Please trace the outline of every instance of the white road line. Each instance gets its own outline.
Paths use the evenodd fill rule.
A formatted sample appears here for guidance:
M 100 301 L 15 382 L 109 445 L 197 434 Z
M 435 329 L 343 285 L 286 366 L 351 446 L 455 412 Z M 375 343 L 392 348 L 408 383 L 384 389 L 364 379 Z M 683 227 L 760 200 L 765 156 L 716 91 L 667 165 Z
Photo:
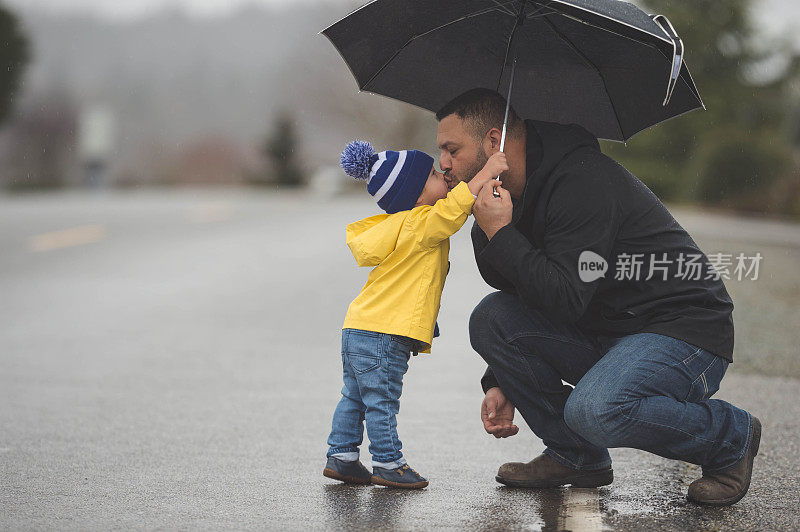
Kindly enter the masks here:
M 33 236 L 29 241 L 29 247 L 31 251 L 40 252 L 69 247 L 94 243 L 105 239 L 107 235 L 107 231 L 105 227 L 101 225 L 86 225 L 63 230 L 56 231 Z
M 568 530 L 574 532 L 599 532 L 603 530 L 602 517 L 599 507 L 599 495 L 597 490 L 592 488 L 567 488 L 559 511 L 558 530 Z

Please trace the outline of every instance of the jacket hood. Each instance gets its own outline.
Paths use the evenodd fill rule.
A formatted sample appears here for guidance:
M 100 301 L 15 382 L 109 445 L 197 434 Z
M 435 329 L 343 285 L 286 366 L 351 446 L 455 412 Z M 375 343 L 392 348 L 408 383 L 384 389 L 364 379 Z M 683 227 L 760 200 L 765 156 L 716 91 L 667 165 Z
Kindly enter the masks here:
M 539 192 L 551 177 L 552 172 L 562 160 L 579 148 L 588 147 L 599 151 L 600 147 L 597 138 L 580 125 L 572 124 L 568 125 L 536 120 L 525 120 L 527 133 L 526 146 L 526 166 L 527 178 L 523 196 L 525 205 L 529 205 L 539 196 Z M 539 164 L 535 168 L 531 167 L 532 160 L 531 153 L 539 153 Z
M 401 214 L 378 214 L 350 224 L 346 226 L 346 242 L 359 266 L 375 266 L 379 264 L 395 250 L 405 216 Z

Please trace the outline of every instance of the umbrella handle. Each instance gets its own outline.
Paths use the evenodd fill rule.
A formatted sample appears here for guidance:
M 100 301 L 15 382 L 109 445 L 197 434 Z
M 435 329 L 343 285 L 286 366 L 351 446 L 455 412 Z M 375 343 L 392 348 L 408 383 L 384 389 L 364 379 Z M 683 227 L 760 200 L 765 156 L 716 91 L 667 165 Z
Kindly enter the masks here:
M 515 35 L 518 27 L 524 24 L 525 20 L 525 8 L 528 0 L 523 0 L 518 13 L 517 18 L 508 41 L 508 44 L 503 62 L 503 69 L 498 80 L 498 93 L 499 91 L 499 86 L 506 63 L 509 52 L 513 52 L 513 59 L 511 68 L 504 120 L 501 137 L 500 152 L 504 151 L 505 142 L 507 130 L 507 126 L 512 90 L 517 59 L 516 50 L 514 46 L 515 42 Z M 501 194 L 493 187 L 493 196 L 498 199 Z M 500 180 L 499 174 L 494 180 Z
M 665 98 L 661 106 L 667 106 L 675 89 L 680 72 L 682 64 L 684 52 L 684 46 L 682 41 L 678 36 L 674 28 L 668 19 L 663 15 L 650 15 L 651 19 L 671 38 L 673 46 L 673 55 L 671 69 Z
M 508 118 L 510 107 L 511 93 L 513 85 L 515 69 L 517 60 L 516 53 L 514 55 L 511 69 L 510 76 L 504 120 L 501 137 L 500 150 L 502 152 L 504 151 L 507 129 Z M 493 196 L 499 199 L 500 195 L 497 191 L 496 188 L 493 188 Z M 494 180 L 499 180 L 500 176 L 498 175 Z

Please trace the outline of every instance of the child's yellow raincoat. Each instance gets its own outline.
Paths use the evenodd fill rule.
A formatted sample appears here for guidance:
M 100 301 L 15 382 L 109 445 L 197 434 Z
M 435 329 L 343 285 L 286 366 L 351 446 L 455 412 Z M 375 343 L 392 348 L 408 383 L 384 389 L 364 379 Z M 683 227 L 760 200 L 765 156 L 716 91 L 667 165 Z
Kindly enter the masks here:
M 445 279 L 448 271 L 449 237 L 461 228 L 470 214 L 475 199 L 466 184 L 461 182 L 433 206 L 425 205 L 393 214 L 379 214 L 346 226 L 346 241 L 359 266 L 375 266 L 361 292 L 349 306 L 343 327 L 367 330 L 410 337 L 424 342 L 425 346 L 420 352 L 429 353 Z

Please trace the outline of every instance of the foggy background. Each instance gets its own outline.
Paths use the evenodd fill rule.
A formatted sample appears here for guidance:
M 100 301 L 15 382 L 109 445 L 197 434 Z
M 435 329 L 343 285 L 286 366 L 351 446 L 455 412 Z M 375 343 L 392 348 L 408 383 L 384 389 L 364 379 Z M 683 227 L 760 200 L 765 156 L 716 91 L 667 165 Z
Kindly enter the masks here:
M 0 124 L 0 185 L 11 191 L 54 186 L 135 187 L 158 184 L 268 185 L 315 184 L 326 190 L 339 190 L 345 177 L 335 169 L 342 146 L 354 137 L 370 138 L 379 149 L 417 147 L 436 154 L 433 114 L 379 96 L 360 94 L 344 63 L 320 31 L 360 4 L 352 1 L 204 1 L 2 0 L 0 4 L 18 17 L 18 28 L 27 43 L 29 60 L 14 67 L 20 76 L 6 122 Z M 686 60 L 709 111 L 691 113 L 636 136 L 626 145 L 604 143 L 604 150 L 625 165 L 665 201 L 694 203 L 734 210 L 800 217 L 800 172 L 798 168 L 800 101 L 797 61 L 800 45 L 800 4 L 791 0 L 677 2 L 669 0 L 638 2 L 646 11 L 668 14 L 687 46 Z

